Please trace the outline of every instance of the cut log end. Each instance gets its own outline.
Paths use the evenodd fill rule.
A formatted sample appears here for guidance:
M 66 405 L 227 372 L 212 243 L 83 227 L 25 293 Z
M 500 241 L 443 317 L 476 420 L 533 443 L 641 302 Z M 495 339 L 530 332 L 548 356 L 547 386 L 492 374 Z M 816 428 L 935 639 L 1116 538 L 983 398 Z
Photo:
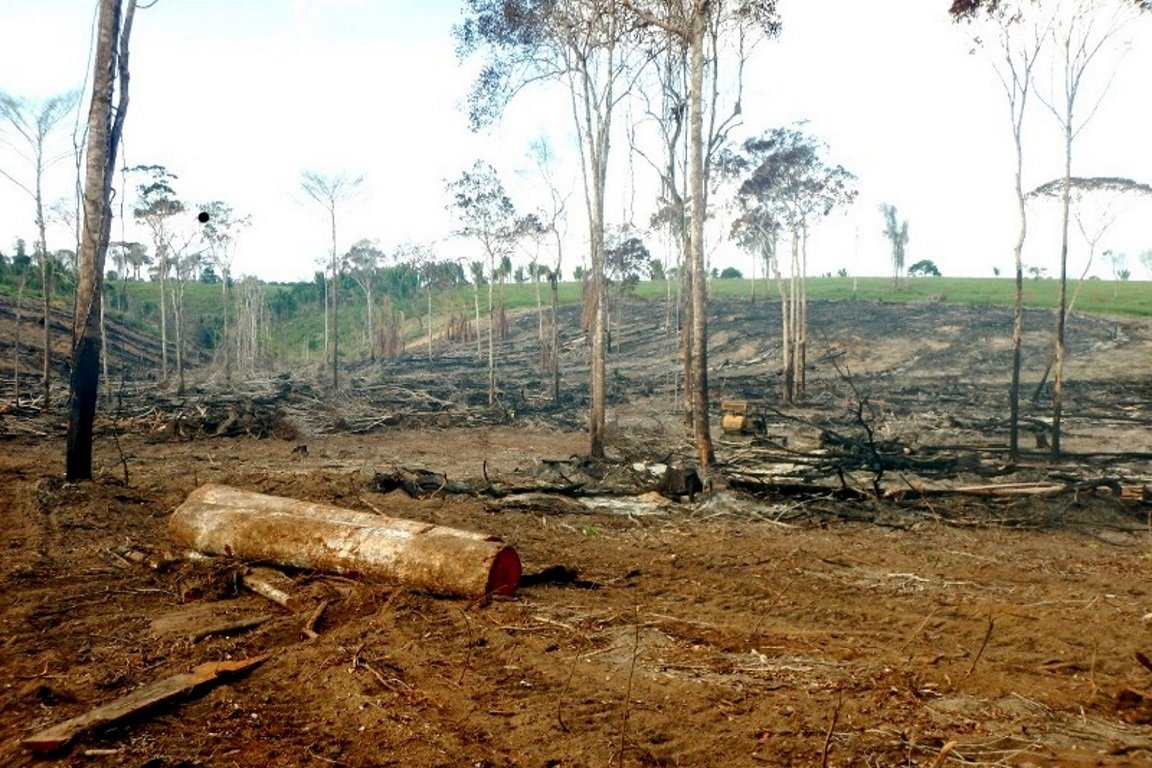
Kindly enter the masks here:
M 511 547 L 503 547 L 494 557 L 489 574 L 486 591 L 489 595 L 512 596 L 517 591 L 522 575 L 522 566 L 518 553 Z

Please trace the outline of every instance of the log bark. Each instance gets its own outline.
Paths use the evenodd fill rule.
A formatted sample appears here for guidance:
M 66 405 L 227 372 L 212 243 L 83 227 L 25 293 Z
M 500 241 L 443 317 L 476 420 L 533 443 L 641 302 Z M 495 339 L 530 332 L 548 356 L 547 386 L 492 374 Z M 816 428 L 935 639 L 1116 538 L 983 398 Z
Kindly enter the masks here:
M 517 552 L 497 537 L 418 522 L 262 494 L 209 483 L 191 493 L 170 519 L 169 530 L 174 542 L 208 554 L 230 556 L 247 560 L 389 580 L 438 594 L 472 597 L 494 594 L 511 595 L 516 591 L 522 570 Z

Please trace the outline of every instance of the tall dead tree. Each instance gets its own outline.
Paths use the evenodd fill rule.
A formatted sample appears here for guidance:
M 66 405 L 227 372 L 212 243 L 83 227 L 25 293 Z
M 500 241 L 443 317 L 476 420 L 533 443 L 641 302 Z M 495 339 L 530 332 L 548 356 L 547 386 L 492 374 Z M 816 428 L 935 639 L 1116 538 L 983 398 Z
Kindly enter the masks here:
M 1043 5 L 1037 0 L 1005 0 L 982 14 L 973 12 L 960 17 L 976 20 L 979 31 L 976 36 L 979 45 L 986 50 L 1006 99 L 1015 154 L 1014 189 L 1017 204 L 1018 228 L 1013 247 L 1015 290 L 1014 298 L 1011 379 L 1009 394 L 1009 460 L 1016 461 L 1019 457 L 1019 423 L 1023 328 L 1023 251 L 1028 229 L 1028 215 L 1023 182 L 1024 150 L 1023 136 L 1029 98 L 1032 91 L 1034 68 L 1045 45 L 1051 20 Z
M 87 126 L 88 136 L 85 164 L 82 235 L 80 245 L 73 330 L 72 375 L 66 453 L 66 476 L 69 481 L 92 480 L 92 440 L 100 373 L 100 319 L 102 306 L 103 272 L 111 224 L 111 190 L 118 148 L 128 107 L 129 63 L 129 45 L 136 0 L 100 0 L 92 92 Z
M 72 112 L 79 99 L 79 92 L 70 92 L 52 97 L 35 106 L 0 91 L 0 119 L 4 119 L 20 139 L 17 151 L 32 169 L 33 184 L 28 185 L 2 169 L 0 174 L 32 198 L 35 208 L 35 223 L 39 237 L 34 249 L 41 275 L 43 334 L 42 375 L 43 406 L 46 411 L 51 405 L 51 326 L 50 314 L 53 285 L 50 253 L 47 243 L 43 190 L 44 175 L 49 166 L 66 155 L 53 153 L 48 140 L 62 119 Z
M 1059 457 L 1061 449 L 1064 373 L 1066 354 L 1067 267 L 1071 211 L 1073 146 L 1075 140 L 1097 111 L 1107 92 L 1107 87 L 1087 95 L 1090 100 L 1086 110 L 1080 112 L 1086 73 L 1111 62 L 1114 77 L 1116 63 L 1108 61 L 1107 55 L 1137 11 L 1128 0 L 1060 0 L 1049 33 L 1056 71 L 1046 89 L 1038 90 L 1038 97 L 1048 109 L 1060 128 L 1063 140 L 1064 170 L 1061 200 L 1061 226 L 1060 271 L 1052 399 L 1052 456 Z
M 349 177 L 343 173 L 327 176 L 311 171 L 305 171 L 301 178 L 301 188 L 307 196 L 322 206 L 329 217 L 331 240 L 329 290 L 330 320 L 332 386 L 335 390 L 338 386 L 338 365 L 339 359 L 338 336 L 338 303 L 340 266 L 337 243 L 337 215 L 339 206 L 353 198 L 364 180 L 363 176 Z

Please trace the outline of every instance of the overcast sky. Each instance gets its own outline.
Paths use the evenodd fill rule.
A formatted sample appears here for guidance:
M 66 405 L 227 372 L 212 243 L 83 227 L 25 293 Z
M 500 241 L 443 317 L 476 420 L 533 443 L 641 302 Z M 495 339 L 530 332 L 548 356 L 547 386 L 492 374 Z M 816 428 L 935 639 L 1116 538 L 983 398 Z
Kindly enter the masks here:
M 445 257 L 479 258 L 470 244 L 452 240 L 445 183 L 482 158 L 498 168 L 521 211 L 531 210 L 545 198 L 527 150 L 532 139 L 545 135 L 562 159 L 573 157 L 571 119 L 560 92 L 525 91 L 495 130 L 472 135 L 461 108 L 474 68 L 457 62 L 450 28 L 462 18 L 457 0 L 195 0 L 160 0 L 137 14 L 131 49 L 131 103 L 126 125 L 122 164 L 162 164 L 178 176 L 177 191 L 188 201 L 224 200 L 253 220 L 237 246 L 235 271 L 273 280 L 307 279 L 328 247 L 325 220 L 298 190 L 302 170 L 366 175 L 365 191 L 341 219 L 340 248 L 362 238 L 377 239 L 386 251 L 405 241 L 434 243 Z M 971 33 L 949 21 L 946 0 L 780 0 L 783 35 L 760 49 L 748 70 L 742 136 L 801 120 L 830 146 L 830 157 L 859 176 L 860 200 L 814 232 L 810 248 L 813 273 L 847 268 L 853 274 L 888 274 L 889 268 L 879 204 L 890 201 L 910 223 L 909 260 L 932 259 L 946 275 L 992 276 L 993 266 L 1009 271 L 1013 236 L 1012 151 L 1005 99 L 986 59 L 972 52 Z M 0 2 L 0 91 L 35 100 L 81 86 L 85 81 L 95 0 Z M 1074 174 L 1127 176 L 1152 183 L 1152 153 L 1147 144 L 1152 47 L 1151 18 L 1130 30 L 1136 42 L 1125 56 L 1103 105 L 1076 144 Z M 642 161 L 629 162 L 625 143 L 618 140 L 611 170 L 610 224 L 632 216 L 641 227 L 647 220 L 652 179 Z M 1062 151 L 1052 117 L 1038 109 L 1030 119 L 1027 186 L 1061 175 Z M 1138 204 L 1119 219 L 1098 246 L 1129 254 L 1134 276 L 1146 278 L 1135 257 L 1152 246 L 1152 212 Z M 15 238 L 34 239 L 31 201 L 0 178 L 0 250 L 10 254 Z M 1056 270 L 1055 220 L 1038 208 L 1026 262 Z M 54 167 L 46 183 L 48 201 L 70 194 L 73 172 L 67 159 Z M 748 269 L 748 259 L 715 237 L 713 264 Z M 581 199 L 578 192 L 571 197 L 573 247 L 566 258 L 565 273 L 578 263 Z M 0 145 L 0 167 L 18 177 L 29 173 L 10 149 Z M 112 237 L 147 241 L 146 235 L 116 221 Z M 71 247 L 66 231 L 56 230 L 49 247 Z M 557 167 L 557 178 L 574 183 L 576 168 Z M 1082 244 L 1074 240 L 1073 262 L 1084 257 Z M 61 134 L 62 149 L 70 147 L 71 128 Z

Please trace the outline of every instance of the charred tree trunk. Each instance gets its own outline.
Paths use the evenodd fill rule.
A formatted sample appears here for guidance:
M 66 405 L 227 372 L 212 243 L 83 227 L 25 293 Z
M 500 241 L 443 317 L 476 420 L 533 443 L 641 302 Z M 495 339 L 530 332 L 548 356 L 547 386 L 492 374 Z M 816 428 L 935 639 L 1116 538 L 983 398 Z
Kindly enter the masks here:
M 72 378 L 66 453 L 66 476 L 69 481 L 92 480 L 92 439 L 100 372 L 100 341 L 99 322 L 102 299 L 103 270 L 111 222 L 110 196 L 118 146 L 128 105 L 128 46 L 136 0 L 128 0 L 126 7 L 121 0 L 102 0 L 100 4 L 91 103 L 88 121 L 88 140 L 83 202 L 83 233 L 79 255 L 73 334 Z M 119 101 L 113 118 L 113 100 L 118 84 Z

